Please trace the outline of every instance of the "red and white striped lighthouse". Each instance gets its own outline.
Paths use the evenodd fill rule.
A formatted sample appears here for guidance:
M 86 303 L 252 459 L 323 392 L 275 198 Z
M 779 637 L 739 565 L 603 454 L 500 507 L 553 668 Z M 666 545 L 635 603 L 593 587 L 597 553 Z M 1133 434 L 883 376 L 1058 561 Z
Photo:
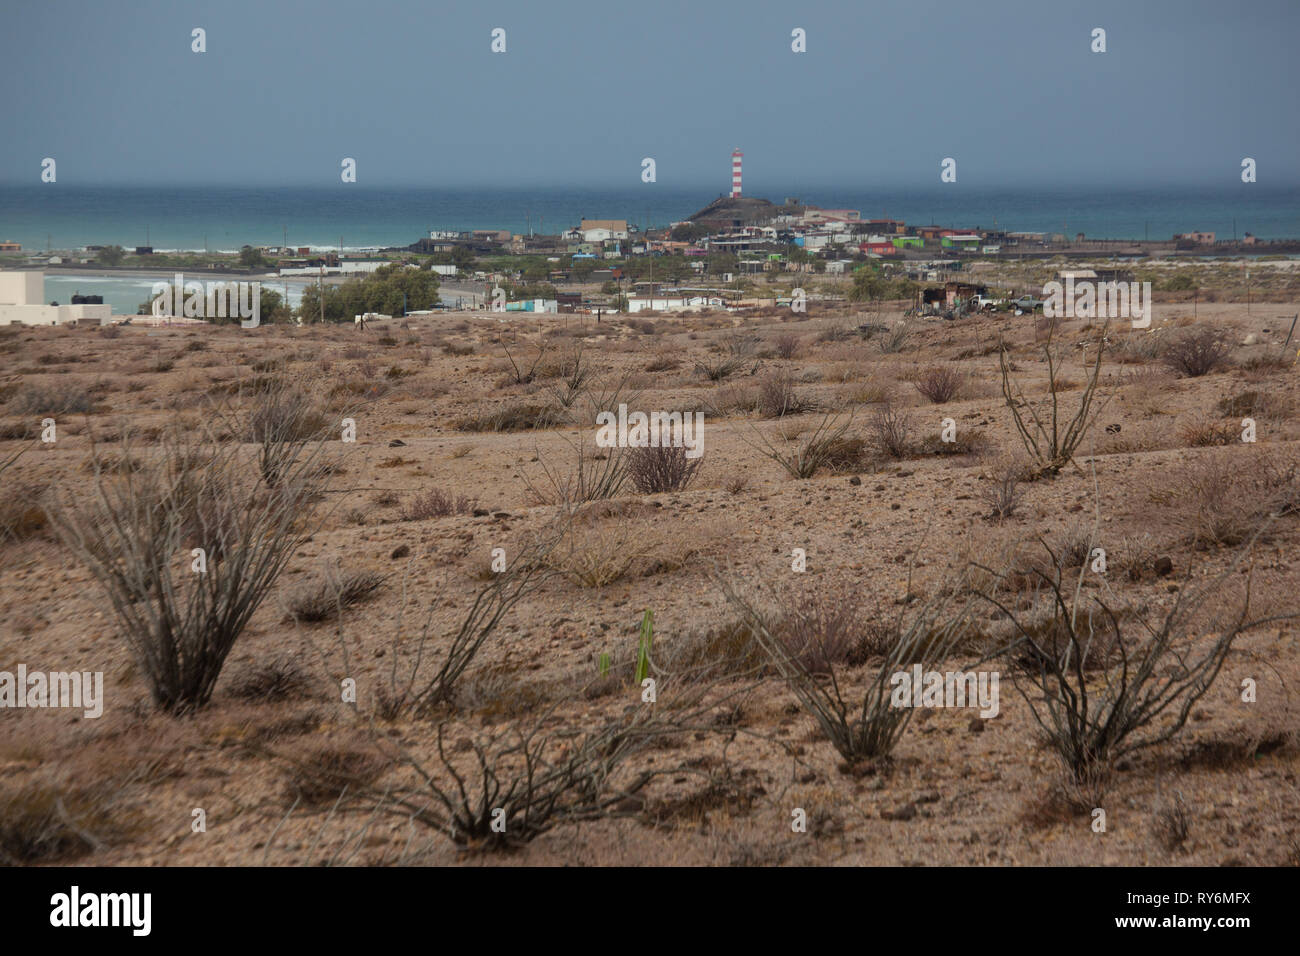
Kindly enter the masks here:
M 732 182 L 731 197 L 740 197 L 742 193 L 742 153 L 738 147 L 732 154 Z

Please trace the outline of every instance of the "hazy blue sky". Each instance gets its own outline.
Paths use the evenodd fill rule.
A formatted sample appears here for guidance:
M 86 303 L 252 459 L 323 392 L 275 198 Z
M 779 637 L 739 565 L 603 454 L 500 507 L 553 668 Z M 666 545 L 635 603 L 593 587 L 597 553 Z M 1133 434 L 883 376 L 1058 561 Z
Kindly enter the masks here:
M 0 51 L 6 81 L 1 108 L 0 181 L 38 182 L 42 157 L 56 157 L 59 183 L 340 183 L 340 159 L 356 158 L 359 183 L 445 186 L 494 184 L 618 186 L 639 183 L 642 157 L 655 157 L 659 185 L 726 188 L 731 148 L 744 149 L 747 192 L 824 185 L 937 185 L 943 157 L 958 160 L 958 185 L 1238 183 L 1242 157 L 1257 159 L 1259 183 L 1300 182 L 1300 4 L 1297 0 L 1045 2 L 1041 0 L 798 0 L 551 0 L 436 2 L 413 0 L 224 0 L 220 2 L 43 0 L 4 6 Z M 1107 53 L 1090 52 L 1092 28 L 1107 29 Z M 507 30 L 507 53 L 490 52 L 490 30 Z M 190 52 L 193 27 L 207 29 L 207 53 Z M 807 30 L 807 53 L 791 52 L 793 28 Z

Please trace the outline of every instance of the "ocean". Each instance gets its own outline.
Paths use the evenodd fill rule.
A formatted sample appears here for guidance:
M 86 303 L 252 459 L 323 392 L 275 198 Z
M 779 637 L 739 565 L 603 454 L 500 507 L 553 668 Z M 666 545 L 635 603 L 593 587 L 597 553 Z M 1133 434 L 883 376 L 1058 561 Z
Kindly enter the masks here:
M 616 218 L 656 228 L 685 218 L 718 197 L 718 191 L 672 189 L 654 184 L 620 190 L 537 188 L 480 189 L 386 188 L 341 183 L 331 188 L 87 186 L 51 184 L 0 185 L 0 240 L 19 241 L 25 250 L 78 249 L 88 245 L 152 246 L 157 250 L 236 251 L 241 245 L 283 245 L 352 250 L 410 244 L 434 229 L 499 229 L 556 233 L 577 225 L 582 218 Z M 1095 238 L 1167 239 L 1179 232 L 1214 231 L 1223 239 L 1249 232 L 1260 238 L 1300 238 L 1300 188 L 1255 184 L 1210 188 L 1184 187 L 1141 188 L 1066 187 L 980 189 L 959 184 L 921 189 L 852 187 L 795 191 L 753 190 L 752 194 L 779 202 L 788 195 L 825 208 L 859 209 L 864 218 L 887 217 L 920 224 L 1085 234 Z

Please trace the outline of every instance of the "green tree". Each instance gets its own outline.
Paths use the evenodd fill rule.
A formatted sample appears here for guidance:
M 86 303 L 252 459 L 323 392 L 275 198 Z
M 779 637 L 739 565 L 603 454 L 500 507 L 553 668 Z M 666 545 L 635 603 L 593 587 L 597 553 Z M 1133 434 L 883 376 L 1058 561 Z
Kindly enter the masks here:
M 249 245 L 244 245 L 241 249 L 239 255 L 239 262 L 241 267 L 250 268 L 266 267 L 270 265 L 264 257 L 261 251 Z
M 97 254 L 96 259 L 97 263 L 106 266 L 113 267 L 119 265 L 122 261 L 125 255 L 123 248 L 119 245 L 109 245 L 100 250 Z
M 407 312 L 433 308 L 437 304 L 439 284 L 434 273 L 394 263 L 384 266 L 365 276 L 348 279 L 339 286 L 329 286 L 324 289 L 324 319 L 333 322 L 351 321 L 355 315 L 372 312 L 397 316 L 403 314 L 403 307 Z M 308 286 L 304 291 L 299 311 L 305 322 L 316 321 L 321 317 L 321 293 L 318 286 Z

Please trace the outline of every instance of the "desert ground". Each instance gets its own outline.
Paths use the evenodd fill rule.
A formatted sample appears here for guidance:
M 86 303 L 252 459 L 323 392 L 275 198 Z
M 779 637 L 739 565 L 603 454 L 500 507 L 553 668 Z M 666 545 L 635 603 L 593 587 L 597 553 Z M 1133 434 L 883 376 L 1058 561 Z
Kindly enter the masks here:
M 1300 862 L 1298 643 L 1300 417 L 1295 340 L 1282 349 L 1300 294 L 1267 302 L 1157 301 L 1153 325 L 995 313 L 952 320 L 903 317 L 903 303 L 647 316 L 437 314 L 371 328 L 0 329 L 0 561 L 0 670 L 103 672 L 103 716 L 50 707 L 0 710 L 0 862 L 117 865 L 1117 865 L 1295 865 Z M 181 708 L 161 705 L 121 615 L 90 563 L 105 547 L 72 547 L 67 529 L 102 530 L 106 504 L 128 478 L 147 504 L 177 443 L 217 440 L 233 451 L 248 508 L 276 497 L 251 430 L 260 407 L 290 405 L 290 470 L 308 484 L 292 521 L 275 527 L 296 542 L 231 648 L 208 699 Z M 1234 636 L 1176 734 L 1111 759 L 1093 780 L 1072 776 L 1040 725 L 1048 679 L 1022 639 L 1029 632 L 1053 648 L 1052 581 L 1070 609 L 1099 623 L 1080 681 L 1096 695 L 1171 618 L 1168 644 L 1144 681 L 1200 680 L 1192 662 L 1244 619 L 1268 621 Z M 937 671 L 998 671 L 1002 683 L 996 717 L 968 707 L 918 707 L 890 746 L 845 756 L 810 710 L 807 698 L 837 687 L 853 712 L 885 666 L 916 660 Z M 652 491 L 655 461 L 683 480 L 681 458 L 596 445 L 595 413 L 617 408 L 704 413 L 703 456 L 684 490 Z M 1024 445 L 1012 411 L 1049 413 L 1055 391 L 1059 434 L 1089 399 L 1076 448 L 1053 468 Z M 234 559 L 214 552 L 207 572 L 191 570 L 191 549 L 212 539 L 163 535 L 177 602 Z M 1175 699 L 1127 742 L 1172 725 L 1185 698 Z M 157 602 L 159 585 L 122 605 L 137 612 Z

